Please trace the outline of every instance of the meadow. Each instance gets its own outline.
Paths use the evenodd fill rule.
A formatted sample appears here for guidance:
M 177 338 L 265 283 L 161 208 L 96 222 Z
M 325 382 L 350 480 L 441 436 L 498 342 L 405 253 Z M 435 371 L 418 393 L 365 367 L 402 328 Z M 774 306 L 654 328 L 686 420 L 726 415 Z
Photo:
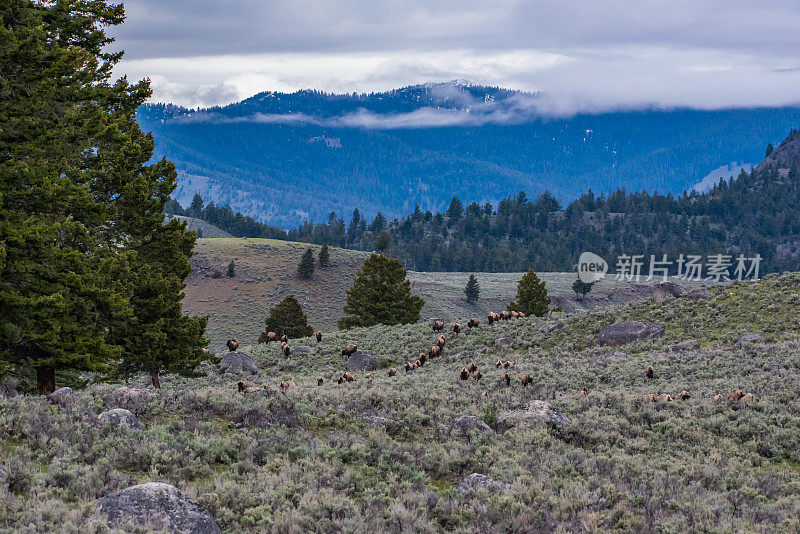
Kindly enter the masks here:
M 161 480 L 178 486 L 212 512 L 219 527 L 229 532 L 561 532 L 584 531 L 664 532 L 797 531 L 800 527 L 800 388 L 799 273 L 716 289 L 712 297 L 695 301 L 681 297 L 658 303 L 647 300 L 575 313 L 481 325 L 454 338 L 449 334 L 442 356 L 407 374 L 401 367 L 436 339 L 428 324 L 360 328 L 292 342 L 294 353 L 285 358 L 276 344 L 239 347 L 262 365 L 261 374 L 243 377 L 253 387 L 271 386 L 271 391 L 237 394 L 238 375 L 223 375 L 209 365 L 203 378 L 164 377 L 162 390 L 131 395 L 118 384 L 93 384 L 58 403 L 43 397 L 24 396 L 0 400 L 0 530 L 84 532 L 105 530 L 83 524 L 94 499 L 131 484 Z M 663 337 L 611 348 L 598 346 L 597 335 L 602 326 L 629 319 L 654 321 L 666 327 Z M 536 399 L 547 401 L 571 422 L 504 431 L 497 423 L 504 412 Z M 339 353 L 349 342 L 377 355 L 373 380 L 356 371 L 356 382 L 336 384 L 348 359 Z M 99 411 L 120 406 L 135 412 L 144 430 L 112 429 L 95 423 Z M 457 485 L 472 472 L 487 475 L 500 484 L 462 492 Z M 484 371 L 482 380 L 459 381 L 458 372 L 472 361 Z M 737 389 L 754 394 L 755 402 L 711 400 Z M 471 431 L 455 421 L 469 415 L 488 425 Z M 676 400 L 660 403 L 644 401 L 643 394 L 670 393 Z M 762 342 L 737 344 L 743 334 L 762 334 Z M 508 372 L 494 368 L 496 359 L 517 361 Z M 672 347 L 691 338 L 699 346 L 683 352 Z M 518 377 L 530 372 L 533 384 L 523 389 Z M 513 375 L 510 388 L 497 380 L 504 371 Z M 282 393 L 276 386 L 286 379 L 296 383 Z M 645 378 L 645 367 L 654 366 L 654 379 Z M 683 389 L 691 395 L 686 401 L 676 397 Z M 397 376 L 387 376 L 391 366 L 399 368 Z

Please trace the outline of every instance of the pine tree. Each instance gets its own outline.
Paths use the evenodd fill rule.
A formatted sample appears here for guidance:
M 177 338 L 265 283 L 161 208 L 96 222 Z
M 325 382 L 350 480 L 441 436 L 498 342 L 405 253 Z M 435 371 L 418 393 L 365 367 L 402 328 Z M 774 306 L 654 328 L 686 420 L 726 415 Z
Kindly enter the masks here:
M 330 264 L 330 260 L 329 249 L 327 244 L 323 244 L 319 252 L 318 258 L 319 262 L 319 266 L 322 268 L 327 268 Z
M 344 309 L 344 316 L 337 323 L 341 330 L 357 326 L 372 326 L 378 324 L 392 325 L 411 323 L 420 320 L 420 312 L 424 303 L 423 299 L 411 293 L 410 283 L 406 278 L 406 272 L 399 260 L 387 258 L 385 255 L 373 254 L 365 261 L 361 270 L 357 275 L 352 287 L 347 291 L 347 300 Z
M 235 263 L 233 259 L 232 259 L 229 264 L 227 268 L 227 276 L 232 279 L 235 275 Z
M 197 218 L 202 218 L 203 214 L 204 206 L 204 202 L 201 196 L 196 192 L 189 207 L 186 211 L 189 216 Z
M 476 303 L 479 298 L 480 289 L 479 284 L 474 274 L 471 274 L 465 287 L 464 291 L 466 298 L 467 303 Z
M 315 269 L 315 263 L 312 249 L 309 247 L 305 252 L 302 257 L 297 269 L 298 276 L 308 279 L 312 277 Z
M 446 212 L 447 217 L 448 216 L 450 224 L 452 224 L 460 219 L 464 215 L 464 210 L 462 202 L 457 198 L 453 197 L 449 206 Z
M 307 317 L 303 311 L 301 306 L 294 296 L 290 295 L 285 298 L 282 302 L 270 310 L 268 317 L 265 320 L 265 331 L 261 334 L 260 339 L 267 339 L 266 332 L 276 332 L 279 336 L 285 334 L 290 338 L 298 338 L 311 336 L 314 330 L 309 326 Z
M 578 278 L 573 282 L 572 287 L 573 292 L 575 292 L 577 300 L 579 294 L 584 296 L 590 292 L 595 282 L 584 282 Z
M 765 159 L 771 155 L 771 154 L 774 150 L 772 143 L 769 143 L 766 148 L 765 155 Z
M 519 282 L 517 296 L 516 300 L 511 302 L 506 308 L 510 311 L 515 311 L 522 312 L 530 316 L 543 316 L 547 314 L 549 310 L 549 302 L 544 281 L 540 280 L 533 270 L 529 269 Z
M 391 236 L 389 232 L 384 230 L 379 233 L 375 240 L 375 246 L 378 251 L 382 253 L 388 248 L 391 243 Z

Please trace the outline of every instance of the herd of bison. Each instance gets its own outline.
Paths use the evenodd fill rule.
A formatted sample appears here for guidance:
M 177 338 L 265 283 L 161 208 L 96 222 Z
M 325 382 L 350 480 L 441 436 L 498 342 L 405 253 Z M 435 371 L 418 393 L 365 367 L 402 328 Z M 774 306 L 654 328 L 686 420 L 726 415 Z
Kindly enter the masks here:
M 431 323 L 432 331 L 441 333 L 436 342 L 427 353 L 421 352 L 415 361 L 407 361 L 404 366 L 404 372 L 409 373 L 422 367 L 430 360 L 440 357 L 446 343 L 446 336 L 440 332 L 445 328 L 444 322 L 436 320 Z M 526 317 L 524 313 L 515 311 L 504 311 L 500 313 L 492 312 L 487 313 L 488 324 Z M 458 373 L 460 380 L 465 381 L 472 378 L 477 382 L 483 378 L 483 371 L 473 362 Z M 274 332 L 266 332 L 266 343 L 281 341 L 282 354 L 289 356 L 291 351 L 286 334 L 279 336 Z M 728 401 L 754 402 L 755 398 L 752 393 L 745 393 L 737 389 L 727 396 Z M 650 402 L 670 402 L 675 399 L 668 393 L 642 395 L 642 400 Z M 263 390 L 249 386 L 243 381 L 238 381 L 237 386 L 239 393 L 252 393 Z M 338 384 L 354 382 L 358 379 L 348 371 L 341 374 L 337 380 Z M 500 370 L 507 370 L 515 365 L 516 361 L 506 361 L 498 360 L 494 366 Z M 529 372 L 518 377 L 523 387 L 527 387 L 533 385 L 533 379 Z M 358 350 L 356 345 L 350 344 L 341 351 L 341 355 L 350 357 Z M 508 372 L 503 372 L 498 381 L 501 385 L 510 386 L 512 381 Z M 282 393 L 296 384 L 292 380 L 280 382 L 279 388 Z M 230 351 L 236 351 L 239 345 L 237 338 L 232 338 L 226 343 Z M 452 336 L 456 337 L 462 332 L 461 323 L 453 323 Z M 645 378 L 653 380 L 655 373 L 653 366 L 648 366 L 645 371 Z M 471 329 L 479 326 L 480 322 L 477 318 L 471 318 L 467 323 L 467 327 Z M 676 396 L 680 400 L 689 400 L 690 394 L 684 389 Z M 588 389 L 584 387 L 573 396 L 579 398 L 588 394 Z M 398 370 L 395 366 L 388 370 L 388 377 L 397 376 Z M 724 398 L 720 393 L 713 397 L 713 403 L 723 402 Z M 322 331 L 316 331 L 314 335 L 319 344 L 322 340 Z M 369 381 L 374 380 L 374 374 L 370 372 L 363 377 Z M 325 382 L 324 377 L 318 377 L 317 386 L 322 386 Z M 272 390 L 271 385 L 265 385 L 263 389 L 268 391 Z

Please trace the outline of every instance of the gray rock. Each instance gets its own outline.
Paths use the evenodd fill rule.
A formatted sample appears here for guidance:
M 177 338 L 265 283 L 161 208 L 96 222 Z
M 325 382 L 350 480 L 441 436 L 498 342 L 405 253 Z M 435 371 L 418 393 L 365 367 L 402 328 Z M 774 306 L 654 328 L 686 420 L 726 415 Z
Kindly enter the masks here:
M 511 484 L 495 480 L 483 474 L 473 473 L 464 478 L 457 486 L 459 490 L 462 494 L 473 491 L 490 487 L 495 487 L 502 491 L 510 491 L 514 486 Z
M 707 289 L 702 288 L 698 288 L 690 291 L 686 295 L 686 299 L 693 301 L 708 299 L 714 296 L 713 292 Z
M 198 504 L 172 485 L 154 482 L 150 482 L 123 489 L 95 501 L 95 512 L 86 520 L 89 525 L 99 522 L 105 522 L 108 527 L 121 529 L 127 526 L 155 528 L 178 534 L 215 534 L 221 532 L 212 516 Z
M 745 334 L 738 339 L 736 343 L 737 346 L 741 346 L 747 344 L 759 343 L 763 343 L 767 340 L 760 334 Z
M 374 371 L 376 368 L 378 356 L 374 353 L 369 351 L 363 351 L 359 350 L 352 354 L 346 365 L 346 371 Z
M 17 387 L 18 381 L 14 379 L 7 379 L 9 380 L 0 381 L 0 396 L 6 398 L 13 398 L 18 396 Z
M 504 350 L 511 349 L 517 346 L 517 341 L 514 339 L 509 337 L 499 338 L 499 339 L 495 340 L 494 346 L 496 351 L 500 351 Z
M 311 354 L 315 351 L 312 347 L 308 346 L 304 346 L 300 345 L 302 346 L 292 347 L 291 350 L 293 355 L 304 355 Z
M 452 433 L 455 429 L 465 435 L 469 434 L 472 431 L 476 431 L 482 433 L 494 433 L 494 430 L 486 423 L 475 416 L 462 416 L 453 421 L 449 429 Z
M 674 345 L 669 349 L 673 352 L 693 351 L 699 349 L 700 345 L 699 341 L 692 339 L 688 340 L 684 340 Z
M 98 417 L 98 419 L 101 424 L 108 425 L 115 427 L 126 427 L 132 429 L 139 430 L 143 429 L 135 415 L 127 409 L 117 408 L 102 412 Z
M 661 303 L 670 298 L 678 297 L 684 294 L 685 292 L 684 288 L 673 282 L 669 281 L 665 281 L 655 285 L 653 288 L 652 296 L 652 300 L 657 303 Z
M 642 321 L 626 321 L 602 327 L 598 336 L 598 342 L 602 345 L 617 346 L 640 340 L 652 339 L 663 336 L 664 332 L 664 327 L 655 323 Z
M 563 327 L 564 323 L 559 320 L 553 320 L 547 322 L 540 327 L 540 332 L 545 333 L 550 333 L 559 329 Z
M 256 361 L 247 354 L 236 351 L 234 352 L 230 352 L 225 355 L 219 365 L 219 369 L 223 373 L 235 374 L 246 373 L 253 375 L 260 373 L 260 366 Z
M 48 398 L 53 402 L 60 405 L 64 405 L 74 401 L 74 391 L 69 387 L 60 387 L 53 392 L 48 395 Z
M 549 424 L 557 426 L 564 426 L 570 424 L 570 419 L 566 417 L 563 413 L 551 406 L 547 401 L 535 400 L 518 409 L 515 409 L 502 412 L 498 415 L 497 422 L 497 428 L 502 432 L 512 428 L 521 429 L 530 429 Z

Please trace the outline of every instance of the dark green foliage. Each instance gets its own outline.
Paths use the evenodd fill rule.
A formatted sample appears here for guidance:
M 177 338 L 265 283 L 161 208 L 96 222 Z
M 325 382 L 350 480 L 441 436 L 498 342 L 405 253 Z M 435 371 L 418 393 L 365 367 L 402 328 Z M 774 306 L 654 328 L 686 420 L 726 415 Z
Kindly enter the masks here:
M 457 198 L 453 197 L 447 210 L 446 209 L 446 214 L 449 219 L 450 224 L 453 224 L 459 220 L 464 214 L 464 210 L 462 202 Z
M 235 275 L 235 264 L 233 258 L 228 265 L 227 270 L 227 276 L 232 279 Z
M 549 309 L 549 302 L 544 281 L 539 279 L 535 272 L 530 268 L 527 273 L 523 276 L 518 285 L 518 290 L 516 299 L 507 306 L 507 310 L 522 312 L 529 316 L 543 316 L 547 314 Z
M 478 301 L 480 292 L 480 287 L 478 282 L 474 274 L 471 274 L 465 287 L 464 292 L 466 296 L 466 301 L 469 303 L 475 303 Z
M 304 253 L 298 266 L 297 271 L 298 276 L 308 279 L 312 277 L 315 269 L 315 262 L 313 252 L 310 246 Z
M 765 158 L 769 157 L 772 153 L 774 149 L 772 143 L 769 143 L 766 148 L 765 153 Z
M 274 332 L 280 336 L 284 334 L 291 338 L 298 338 L 311 336 L 314 330 L 309 326 L 307 317 L 303 311 L 301 306 L 294 296 L 290 295 L 283 299 L 278 305 L 271 309 L 268 316 L 265 321 L 265 329 L 259 339 L 266 339 L 266 332 Z
M 573 282 L 572 287 L 573 292 L 575 292 L 577 298 L 579 294 L 584 296 L 590 292 L 595 282 L 587 283 L 589 282 L 584 282 L 578 278 Z
M 424 303 L 423 299 L 411 293 L 410 283 L 406 278 L 406 271 L 398 260 L 373 253 L 364 263 L 352 286 L 347 292 L 347 302 L 344 308 L 344 316 L 338 322 L 339 328 L 344 329 L 359 326 L 371 326 L 379 324 L 390 325 L 412 323 L 420 320 L 420 312 Z
M 322 268 L 327 268 L 330 264 L 330 257 L 329 248 L 327 244 L 323 244 L 319 252 L 318 258 L 319 262 L 319 266 Z
M 388 248 L 391 243 L 391 234 L 384 230 L 379 233 L 375 240 L 375 247 L 381 254 Z

